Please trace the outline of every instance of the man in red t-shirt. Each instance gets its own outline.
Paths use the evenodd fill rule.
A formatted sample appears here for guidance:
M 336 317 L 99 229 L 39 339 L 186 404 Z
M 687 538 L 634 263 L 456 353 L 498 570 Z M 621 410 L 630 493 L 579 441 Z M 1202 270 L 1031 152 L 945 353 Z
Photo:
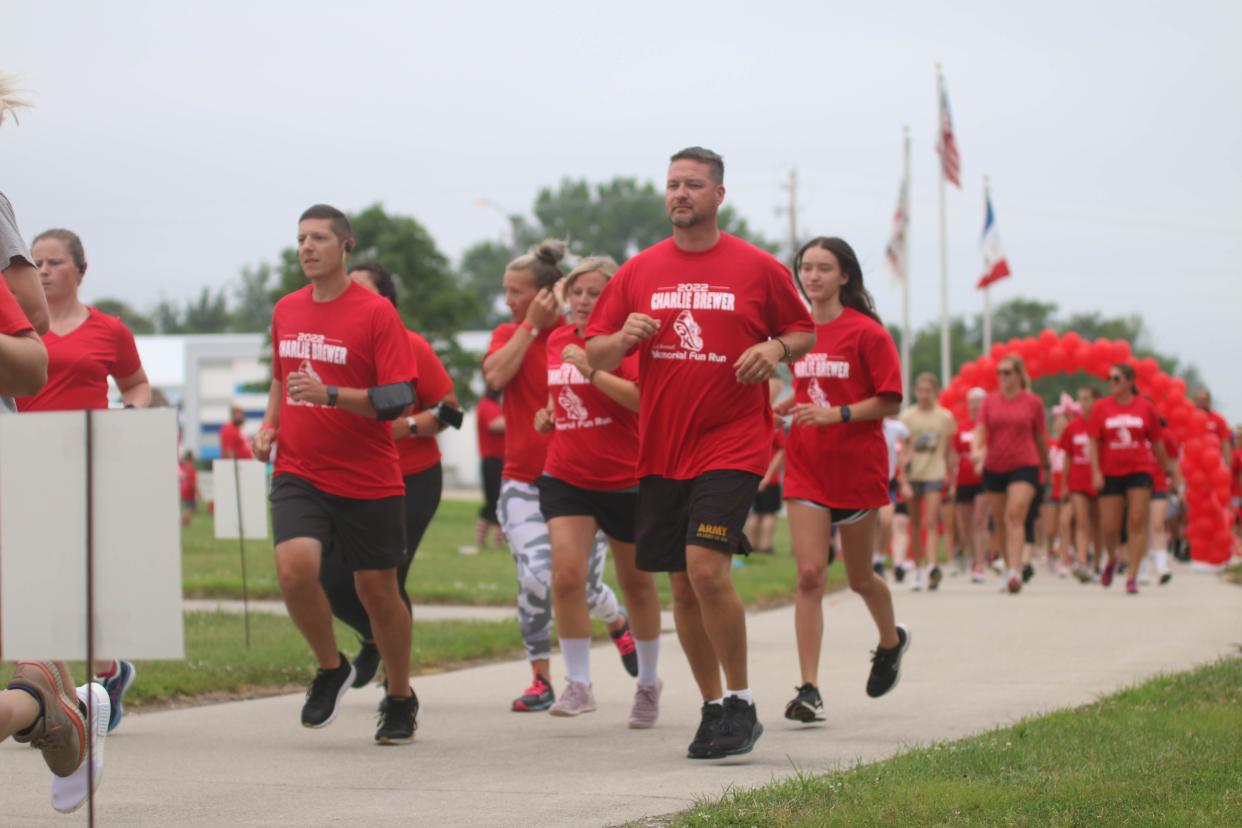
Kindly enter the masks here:
M 339 700 L 355 678 L 355 670 L 337 647 L 329 604 L 319 581 L 320 562 L 328 544 L 354 569 L 355 586 L 368 615 L 387 674 L 387 694 L 375 740 L 384 745 L 412 740 L 419 706 L 409 682 L 411 618 L 398 589 L 396 571 L 406 556 L 403 506 L 405 493 L 390 423 L 415 401 L 413 384 L 419 376 L 406 332 L 392 304 L 349 280 L 345 264 L 355 242 L 346 216 L 331 206 L 317 204 L 303 213 L 298 226 L 298 257 L 310 285 L 283 297 L 274 308 L 272 325 L 273 379 L 264 423 L 255 439 L 255 455 L 265 463 L 278 443 L 271 495 L 277 574 L 288 611 L 312 649 L 320 666 L 301 712 L 304 727 L 324 727 L 335 718 Z
M 253 459 L 253 453 L 249 442 L 242 431 L 245 421 L 245 413 L 240 405 L 232 405 L 230 411 L 230 420 L 221 426 L 219 436 L 220 458 L 225 459 L 235 459 L 242 460 Z
M 725 194 L 721 157 L 696 146 L 673 155 L 668 172 L 665 201 L 674 236 L 629 259 L 603 291 L 585 332 L 590 363 L 601 370 L 614 370 L 628 352 L 639 350 L 641 387 L 637 561 L 639 569 L 670 572 L 679 637 L 704 699 L 701 724 L 688 752 L 691 758 L 712 759 L 749 752 L 762 732 L 748 685 L 745 610 L 731 582 L 731 554 L 748 551 L 742 527 L 770 458 L 770 442 L 753 436 L 771 434 L 773 423 L 767 383 L 780 362 L 799 358 L 814 346 L 813 324 L 786 268 L 767 253 L 719 230 L 717 214 Z M 720 686 L 722 666 L 728 687 Z

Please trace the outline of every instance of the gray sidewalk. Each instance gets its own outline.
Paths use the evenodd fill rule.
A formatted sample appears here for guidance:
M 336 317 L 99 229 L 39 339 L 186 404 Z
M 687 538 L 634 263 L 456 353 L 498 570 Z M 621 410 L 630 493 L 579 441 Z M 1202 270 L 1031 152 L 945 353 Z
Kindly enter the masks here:
M 805 727 L 783 720 L 782 709 L 798 681 L 790 608 L 750 615 L 751 682 L 766 731 L 752 755 L 725 763 L 691 763 L 683 754 L 697 724 L 698 699 L 674 636 L 663 637 L 665 692 L 660 726 L 645 733 L 624 728 L 632 687 L 608 644 L 593 651 L 598 712 L 576 719 L 509 713 L 507 703 L 527 682 L 526 665 L 513 661 L 417 679 L 424 712 L 416 745 L 382 749 L 371 745 L 377 689 L 349 692 L 337 721 L 322 731 L 303 730 L 298 723 L 301 695 L 134 715 L 107 742 L 107 772 L 97 803 L 99 825 L 192 826 L 372 825 L 384 821 L 441 826 L 602 826 L 681 809 L 732 787 L 760 785 L 802 769 L 816 771 L 888 756 L 908 745 L 961 737 L 1038 712 L 1084 702 L 1158 672 L 1189 668 L 1242 647 L 1242 589 L 1180 567 L 1172 584 L 1135 597 L 1042 574 L 1016 598 L 954 577 L 937 593 L 896 592 L 898 617 L 912 627 L 913 643 L 900 687 L 883 700 L 869 700 L 863 690 L 875 634 L 861 602 L 847 592 L 826 600 L 825 657 L 821 677 L 829 719 L 823 726 Z M 2 823 L 25 826 L 82 824 L 82 817 L 59 817 L 49 808 L 47 770 L 34 751 L 7 743 L 0 747 Z

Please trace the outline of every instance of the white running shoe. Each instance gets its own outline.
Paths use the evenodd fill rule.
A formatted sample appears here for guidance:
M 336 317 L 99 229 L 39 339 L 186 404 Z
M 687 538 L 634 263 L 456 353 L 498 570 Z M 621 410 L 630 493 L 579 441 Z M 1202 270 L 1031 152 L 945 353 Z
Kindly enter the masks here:
M 550 715 L 561 717 L 573 717 L 585 713 L 593 712 L 597 709 L 591 685 L 569 680 L 566 689 L 559 699 L 553 704 L 549 710 Z
M 79 700 L 85 705 L 89 700 L 90 707 L 88 725 L 93 731 L 91 755 L 68 777 L 52 776 L 51 801 L 53 808 L 60 813 L 72 813 L 78 810 L 87 800 L 90 793 L 98 788 L 102 780 L 104 765 L 104 745 L 108 730 L 111 708 L 110 700 L 107 692 L 101 684 L 92 682 L 76 689 Z M 88 786 L 93 772 L 93 789 Z

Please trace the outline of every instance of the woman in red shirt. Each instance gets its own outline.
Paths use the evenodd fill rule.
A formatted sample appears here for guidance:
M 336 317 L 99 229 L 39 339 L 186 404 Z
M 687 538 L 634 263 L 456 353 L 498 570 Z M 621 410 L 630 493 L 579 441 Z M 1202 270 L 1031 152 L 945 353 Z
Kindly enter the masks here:
M 1072 539 L 1076 557 L 1071 573 L 1083 584 L 1092 581 L 1092 572 L 1089 562 L 1093 545 L 1097 556 L 1102 554 L 1102 545 L 1098 533 L 1097 492 L 1092 485 L 1090 451 L 1089 419 L 1098 395 L 1094 386 L 1081 386 L 1077 392 L 1077 400 L 1080 411 L 1072 416 L 1058 441 L 1059 447 L 1067 453 L 1063 474 L 1063 487 L 1069 494 L 1070 518 L 1074 532 L 1067 537 Z
M 1155 460 L 1155 454 L 1153 449 L 1151 472 L 1153 483 L 1153 492 L 1150 505 L 1148 550 L 1151 563 L 1155 568 L 1160 586 L 1166 585 L 1173 579 L 1168 560 L 1169 556 L 1168 548 L 1169 544 L 1168 517 L 1170 513 L 1170 492 L 1176 492 L 1180 487 L 1178 462 L 1179 448 L 1171 434 L 1165 430 L 1163 440 L 1166 455 L 1169 459 L 1170 474 L 1166 475 L 1164 470 Z M 1159 421 L 1162 430 L 1167 428 L 1167 422 L 1160 416 Z M 1148 562 L 1145 558 L 1144 570 Z
M 842 239 L 819 237 L 804 245 L 795 259 L 795 274 L 812 308 L 817 340 L 812 350 L 793 364 L 794 394 L 778 407 L 779 413 L 793 412 L 793 423 L 787 440 L 785 494 L 792 545 L 797 565 L 795 625 L 802 684 L 785 709 L 785 718 L 806 723 L 823 720 L 823 706 L 817 683 L 823 632 L 822 600 L 833 528 L 839 529 L 841 553 L 851 589 L 863 598 L 880 635 L 866 689 L 871 698 L 882 696 L 897 684 L 902 656 L 911 643 L 908 628 L 896 623 L 892 597 L 885 580 L 872 569 L 878 509 L 889 503 L 889 456 L 882 420 L 899 412 L 902 394 L 901 368 L 894 341 L 879 321 L 854 250 Z
M 566 278 L 563 289 L 569 308 L 569 325 L 559 327 L 547 340 L 547 406 L 535 412 L 534 430 L 551 436 L 542 476 L 538 478 L 540 510 L 547 521 L 552 553 L 553 607 L 560 648 L 565 662 L 567 689 L 549 710 L 553 716 L 574 716 L 595 710 L 590 673 L 591 626 L 586 589 L 589 563 L 597 532 L 602 531 L 611 544 L 618 581 L 628 609 L 638 664 L 638 686 L 629 720 L 630 728 L 650 728 L 656 723 L 661 687 L 658 676 L 660 609 L 653 574 L 637 569 L 635 561 L 635 524 L 638 490 L 636 467 L 639 449 L 638 353 L 631 353 L 613 373 L 592 368 L 586 360 L 584 330 L 601 291 L 618 268 L 610 257 L 587 257 Z
M 1134 368 L 1126 364 L 1117 364 L 1110 370 L 1108 379 L 1112 394 L 1096 403 L 1092 411 L 1089 429 L 1093 485 L 1100 493 L 1100 518 L 1108 559 L 1100 578 L 1101 585 L 1108 588 L 1111 584 L 1118 560 L 1123 510 L 1128 509 L 1128 567 L 1127 594 L 1137 594 L 1139 565 L 1146 552 L 1149 509 L 1153 486 L 1151 467 L 1156 460 L 1166 470 L 1169 465 L 1158 415 L 1153 404 L 1136 393 Z
M 967 555 L 972 558 L 971 577 L 973 583 L 983 583 L 986 579 L 985 571 L 987 563 L 988 543 L 987 525 L 988 521 L 987 503 L 982 484 L 981 467 L 977 467 L 973 453 L 974 432 L 987 391 L 976 386 L 967 393 L 968 416 L 959 422 L 954 441 L 954 449 L 957 457 L 956 474 L 955 516 L 957 527 L 957 535 Z
M 406 556 L 396 570 L 398 589 L 404 604 L 410 606 L 406 583 L 412 563 L 425 532 L 438 509 L 442 493 L 443 477 L 436 435 L 447 426 L 441 405 L 454 410 L 459 407 L 452 380 L 433 348 L 420 334 L 407 329 L 406 334 L 417 365 L 418 379 L 417 410 L 409 409 L 392 421 L 392 434 L 398 455 L 398 463 L 405 490 L 404 505 Z M 370 618 L 358 595 L 353 572 L 343 556 L 326 549 L 321 562 L 320 581 L 328 597 L 334 615 L 357 632 L 362 645 L 353 662 L 355 676 L 352 687 L 365 687 L 374 676 L 381 662 L 380 653 L 374 640 Z M 398 306 L 396 283 L 386 268 L 376 263 L 350 265 L 349 277 L 352 282 Z
M 983 469 L 983 481 L 993 522 L 998 527 L 1003 554 L 1008 568 L 1006 581 L 1009 592 L 1018 594 L 1023 584 L 1020 572 L 1026 535 L 1025 526 L 1028 513 L 1040 482 L 1040 469 L 1048 467 L 1048 442 L 1043 401 L 1029 390 L 1029 380 L 1022 359 L 1015 354 L 1002 358 L 997 367 L 999 390 L 988 395 L 983 404 L 974 435 L 974 456 Z
M 47 298 L 51 322 L 49 331 L 43 338 L 49 354 L 48 382 L 37 395 L 17 399 L 18 411 L 58 411 L 108 408 L 108 378 L 113 376 L 126 407 L 148 407 L 151 400 L 151 388 L 137 352 L 133 335 L 123 322 L 82 303 L 79 298 L 79 289 L 88 267 L 82 243 L 77 234 L 65 229 L 52 229 L 37 235 L 31 249 Z
M 75 232 L 63 229 L 50 229 L 36 236 L 31 251 L 47 297 L 51 329 L 42 337 L 48 352 L 48 382 L 37 395 L 16 399 L 18 411 L 63 411 L 108 408 L 108 377 L 114 377 L 125 407 L 149 407 L 151 400 L 151 388 L 137 352 L 133 335 L 124 323 L 80 302 L 78 292 L 88 266 L 82 242 Z M 123 715 L 123 698 L 137 673 L 132 663 L 124 660 L 96 662 L 95 671 L 111 698 L 110 732 L 120 723 Z
M 543 472 L 550 436 L 534 431 L 534 416 L 547 402 L 547 342 L 553 332 L 564 324 L 554 289 L 564 275 L 559 266 L 567 250 L 564 241 L 546 241 L 509 263 L 503 277 L 505 300 L 515 321 L 497 326 L 481 370 L 488 387 L 504 391 L 503 408 L 506 425 L 505 456 L 497 514 L 515 561 L 519 591 L 518 605 L 521 633 L 533 674 L 533 682 L 510 706 L 515 713 L 548 710 L 556 700 L 550 681 L 551 632 L 553 619 L 551 602 L 552 554 L 546 521 L 541 511 L 536 481 Z M 637 674 L 634 644 L 615 594 L 603 580 L 607 545 L 599 534 L 590 557 L 587 596 L 592 616 L 607 623 L 631 674 Z

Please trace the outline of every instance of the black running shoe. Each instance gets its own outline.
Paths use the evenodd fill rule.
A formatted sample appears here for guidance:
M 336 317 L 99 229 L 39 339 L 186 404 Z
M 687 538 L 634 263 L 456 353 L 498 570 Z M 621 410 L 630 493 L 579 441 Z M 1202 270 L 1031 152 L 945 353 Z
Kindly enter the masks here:
M 712 742 L 724 718 L 724 705 L 705 702 L 701 709 L 701 722 L 694 738 L 688 749 L 688 757 L 694 759 L 709 758 L 708 753 Z
M 618 650 L 624 667 L 631 677 L 638 677 L 638 660 L 636 652 L 636 645 L 627 622 L 619 631 L 610 632 L 610 636 Z
M 896 582 L 899 583 L 903 582 L 905 575 L 905 567 L 901 565 L 894 565 L 894 577 Z
M 812 683 L 807 683 L 797 688 L 797 696 L 786 705 L 784 718 L 805 723 L 811 723 L 824 720 L 824 710 L 821 696 L 817 688 Z
M 885 571 L 885 566 L 883 561 L 874 561 L 872 567 L 874 572 L 880 577 L 884 577 Z
M 1033 577 L 1035 573 L 1035 570 L 1032 564 L 1028 563 L 1023 566 L 1021 573 L 1021 578 L 1023 583 L 1028 583 Z
M 390 745 L 405 744 L 413 741 L 418 725 L 419 701 L 411 689 L 411 697 L 400 697 L 386 696 L 380 708 L 379 725 L 375 735 L 375 742 L 381 745 Z
M 355 676 L 351 686 L 355 688 L 365 687 L 375 676 L 381 661 L 380 654 L 374 642 L 363 641 L 360 649 L 353 661 Z
M 1159 581 L 1159 585 L 1163 586 L 1168 584 L 1172 579 L 1172 572 L 1165 572 L 1161 574 Z
M 929 591 L 936 591 L 941 582 L 943 577 L 943 574 L 938 564 L 931 569 L 929 573 Z
M 866 689 L 868 696 L 878 698 L 892 690 L 899 682 L 902 657 L 909 648 L 911 639 L 908 629 L 905 625 L 897 624 L 897 631 L 900 641 L 897 646 L 890 648 L 877 648 L 872 654 L 872 666 Z
M 737 697 L 726 697 L 723 705 L 724 715 L 714 737 L 708 747 L 707 754 L 700 758 L 713 759 L 749 753 L 764 730 L 762 725 L 757 719 L 757 713 L 755 705 Z
M 319 669 L 307 692 L 301 715 L 301 720 L 304 727 L 313 728 L 322 728 L 331 723 L 337 714 L 340 699 L 349 688 L 354 678 L 354 667 L 341 652 L 339 667 L 331 670 Z

